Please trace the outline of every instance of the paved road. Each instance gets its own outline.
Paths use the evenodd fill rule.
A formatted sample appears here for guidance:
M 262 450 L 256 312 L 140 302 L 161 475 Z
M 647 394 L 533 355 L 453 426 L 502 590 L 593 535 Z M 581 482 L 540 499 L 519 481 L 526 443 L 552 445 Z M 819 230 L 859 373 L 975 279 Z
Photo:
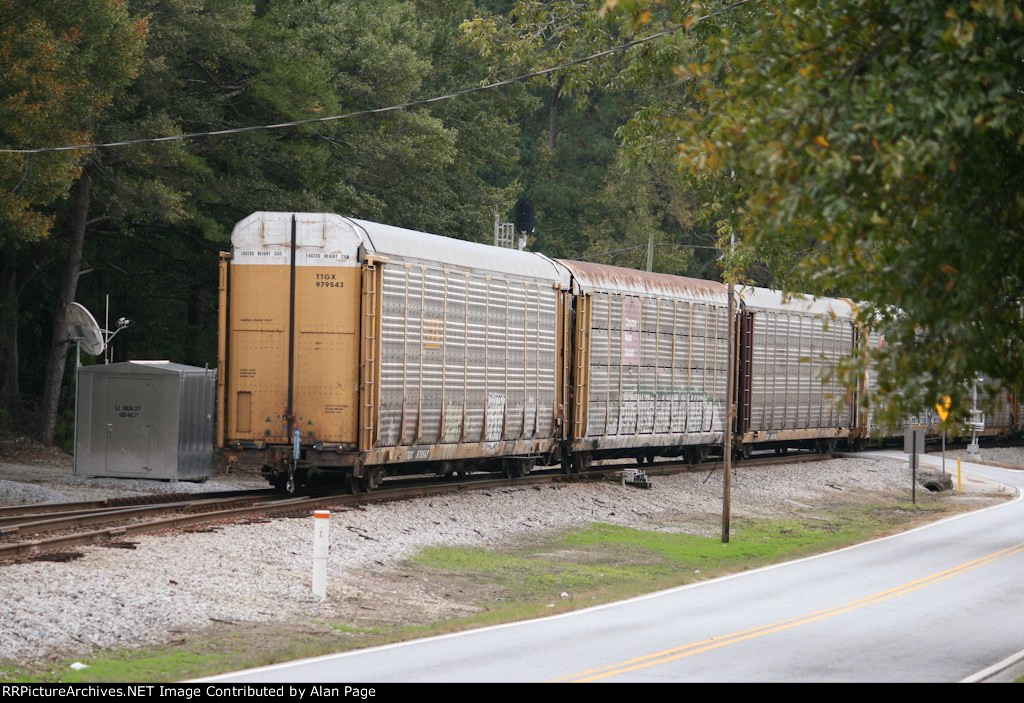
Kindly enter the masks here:
M 959 681 L 1024 649 L 1024 502 L 1017 498 L 1005 504 L 841 551 L 555 617 L 241 672 L 211 680 L 228 681 L 386 682 L 393 681 L 605 681 L 628 682 L 705 681 Z M 1023 472 L 971 465 L 970 475 L 1011 486 L 1024 487 Z M 928 456 L 923 463 L 937 465 L 938 457 Z

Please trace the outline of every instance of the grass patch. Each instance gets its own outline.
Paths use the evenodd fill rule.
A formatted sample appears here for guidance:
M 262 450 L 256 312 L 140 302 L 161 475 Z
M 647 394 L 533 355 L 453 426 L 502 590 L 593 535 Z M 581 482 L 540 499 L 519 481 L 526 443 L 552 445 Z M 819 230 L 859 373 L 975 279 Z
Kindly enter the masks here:
M 835 549 L 888 533 L 895 528 L 912 524 L 943 510 L 936 505 L 919 506 L 901 505 L 847 506 L 824 516 L 808 513 L 804 518 L 779 520 L 744 520 L 735 522 L 729 542 L 724 544 L 719 537 L 642 530 L 599 522 L 557 537 L 545 544 L 505 551 L 456 547 L 432 547 L 422 550 L 411 562 L 436 577 L 445 574 L 469 576 L 482 583 L 501 587 L 509 599 L 523 602 L 543 601 L 546 606 L 566 593 L 575 601 L 597 602 L 637 594 Z
M 537 554 L 505 553 L 465 548 L 434 547 L 423 550 L 412 562 L 436 572 L 479 575 L 482 579 L 506 588 L 511 597 L 524 598 L 547 593 L 557 594 L 566 589 L 584 590 L 612 583 L 648 577 L 660 569 L 648 566 L 608 563 L 583 563 L 569 559 L 547 558 Z
M 62 659 L 34 667 L 0 666 L 0 682 L 62 682 L 71 683 L 114 682 L 165 682 L 204 677 L 223 672 L 261 666 L 364 646 L 386 633 L 382 629 L 356 627 L 339 622 L 314 624 L 309 623 L 262 625 L 220 625 L 208 629 L 199 636 L 184 638 L 173 643 L 112 650 L 80 657 Z M 75 660 L 86 664 L 88 669 L 74 670 L 69 667 Z
M 382 633 L 381 628 L 371 627 L 359 627 L 350 625 L 343 623 L 338 623 L 331 625 L 334 631 L 345 634 L 360 635 L 378 635 Z
M 193 651 L 165 648 L 158 648 L 151 650 L 118 650 L 96 657 L 60 660 L 45 668 L 22 669 L 10 668 L 0 671 L 0 677 L 3 681 L 80 683 L 101 682 L 165 682 L 188 676 L 189 672 L 206 670 L 207 663 L 218 658 Z M 77 670 L 69 668 L 72 661 L 80 661 L 87 664 L 88 668 Z

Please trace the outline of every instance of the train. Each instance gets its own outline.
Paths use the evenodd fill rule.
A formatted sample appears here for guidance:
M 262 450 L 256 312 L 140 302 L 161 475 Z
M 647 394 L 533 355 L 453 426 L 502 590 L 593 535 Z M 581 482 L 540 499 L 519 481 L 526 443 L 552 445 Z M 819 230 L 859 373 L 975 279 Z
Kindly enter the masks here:
M 406 474 L 466 475 L 481 470 L 521 477 L 537 466 L 559 466 L 569 474 L 587 470 L 596 459 L 631 458 L 642 464 L 669 455 L 700 463 L 720 451 L 729 430 L 741 457 L 758 448 L 810 447 L 827 453 L 840 442 L 859 448 L 874 431 L 872 414 L 860 411 L 853 395 L 839 384 L 831 370 L 860 344 L 881 342 L 858 328 L 851 300 L 794 295 L 757 287 L 740 287 L 731 320 L 727 287 L 721 283 L 570 260 L 465 241 L 327 213 L 256 212 L 236 224 L 219 268 L 217 445 L 229 460 L 259 464 L 271 486 L 291 492 L 323 477 L 341 478 L 355 491 L 373 491 L 387 476 Z M 733 326 L 737 360 L 734 424 L 726 427 L 729 324 Z M 1011 395 L 997 432 L 1020 429 L 1020 407 Z

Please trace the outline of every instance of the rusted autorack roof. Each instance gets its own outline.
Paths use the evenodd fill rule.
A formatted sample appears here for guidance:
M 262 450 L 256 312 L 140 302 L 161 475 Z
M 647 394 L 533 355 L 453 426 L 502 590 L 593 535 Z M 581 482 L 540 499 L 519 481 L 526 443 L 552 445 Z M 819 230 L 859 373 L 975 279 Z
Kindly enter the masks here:
M 719 282 L 644 271 L 594 263 L 566 260 L 557 260 L 573 274 L 575 286 L 584 293 L 596 290 L 628 294 L 707 302 L 728 305 L 727 287 Z

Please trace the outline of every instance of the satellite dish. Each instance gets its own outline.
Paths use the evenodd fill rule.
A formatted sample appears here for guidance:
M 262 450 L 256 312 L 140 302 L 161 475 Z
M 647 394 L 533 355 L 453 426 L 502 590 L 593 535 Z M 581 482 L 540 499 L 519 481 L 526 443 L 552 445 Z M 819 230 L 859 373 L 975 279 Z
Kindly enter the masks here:
M 98 356 L 103 352 L 105 345 L 103 334 L 98 324 L 92 315 L 85 307 L 73 301 L 66 309 L 66 323 L 65 327 L 68 339 L 79 343 L 82 349 L 91 355 Z

